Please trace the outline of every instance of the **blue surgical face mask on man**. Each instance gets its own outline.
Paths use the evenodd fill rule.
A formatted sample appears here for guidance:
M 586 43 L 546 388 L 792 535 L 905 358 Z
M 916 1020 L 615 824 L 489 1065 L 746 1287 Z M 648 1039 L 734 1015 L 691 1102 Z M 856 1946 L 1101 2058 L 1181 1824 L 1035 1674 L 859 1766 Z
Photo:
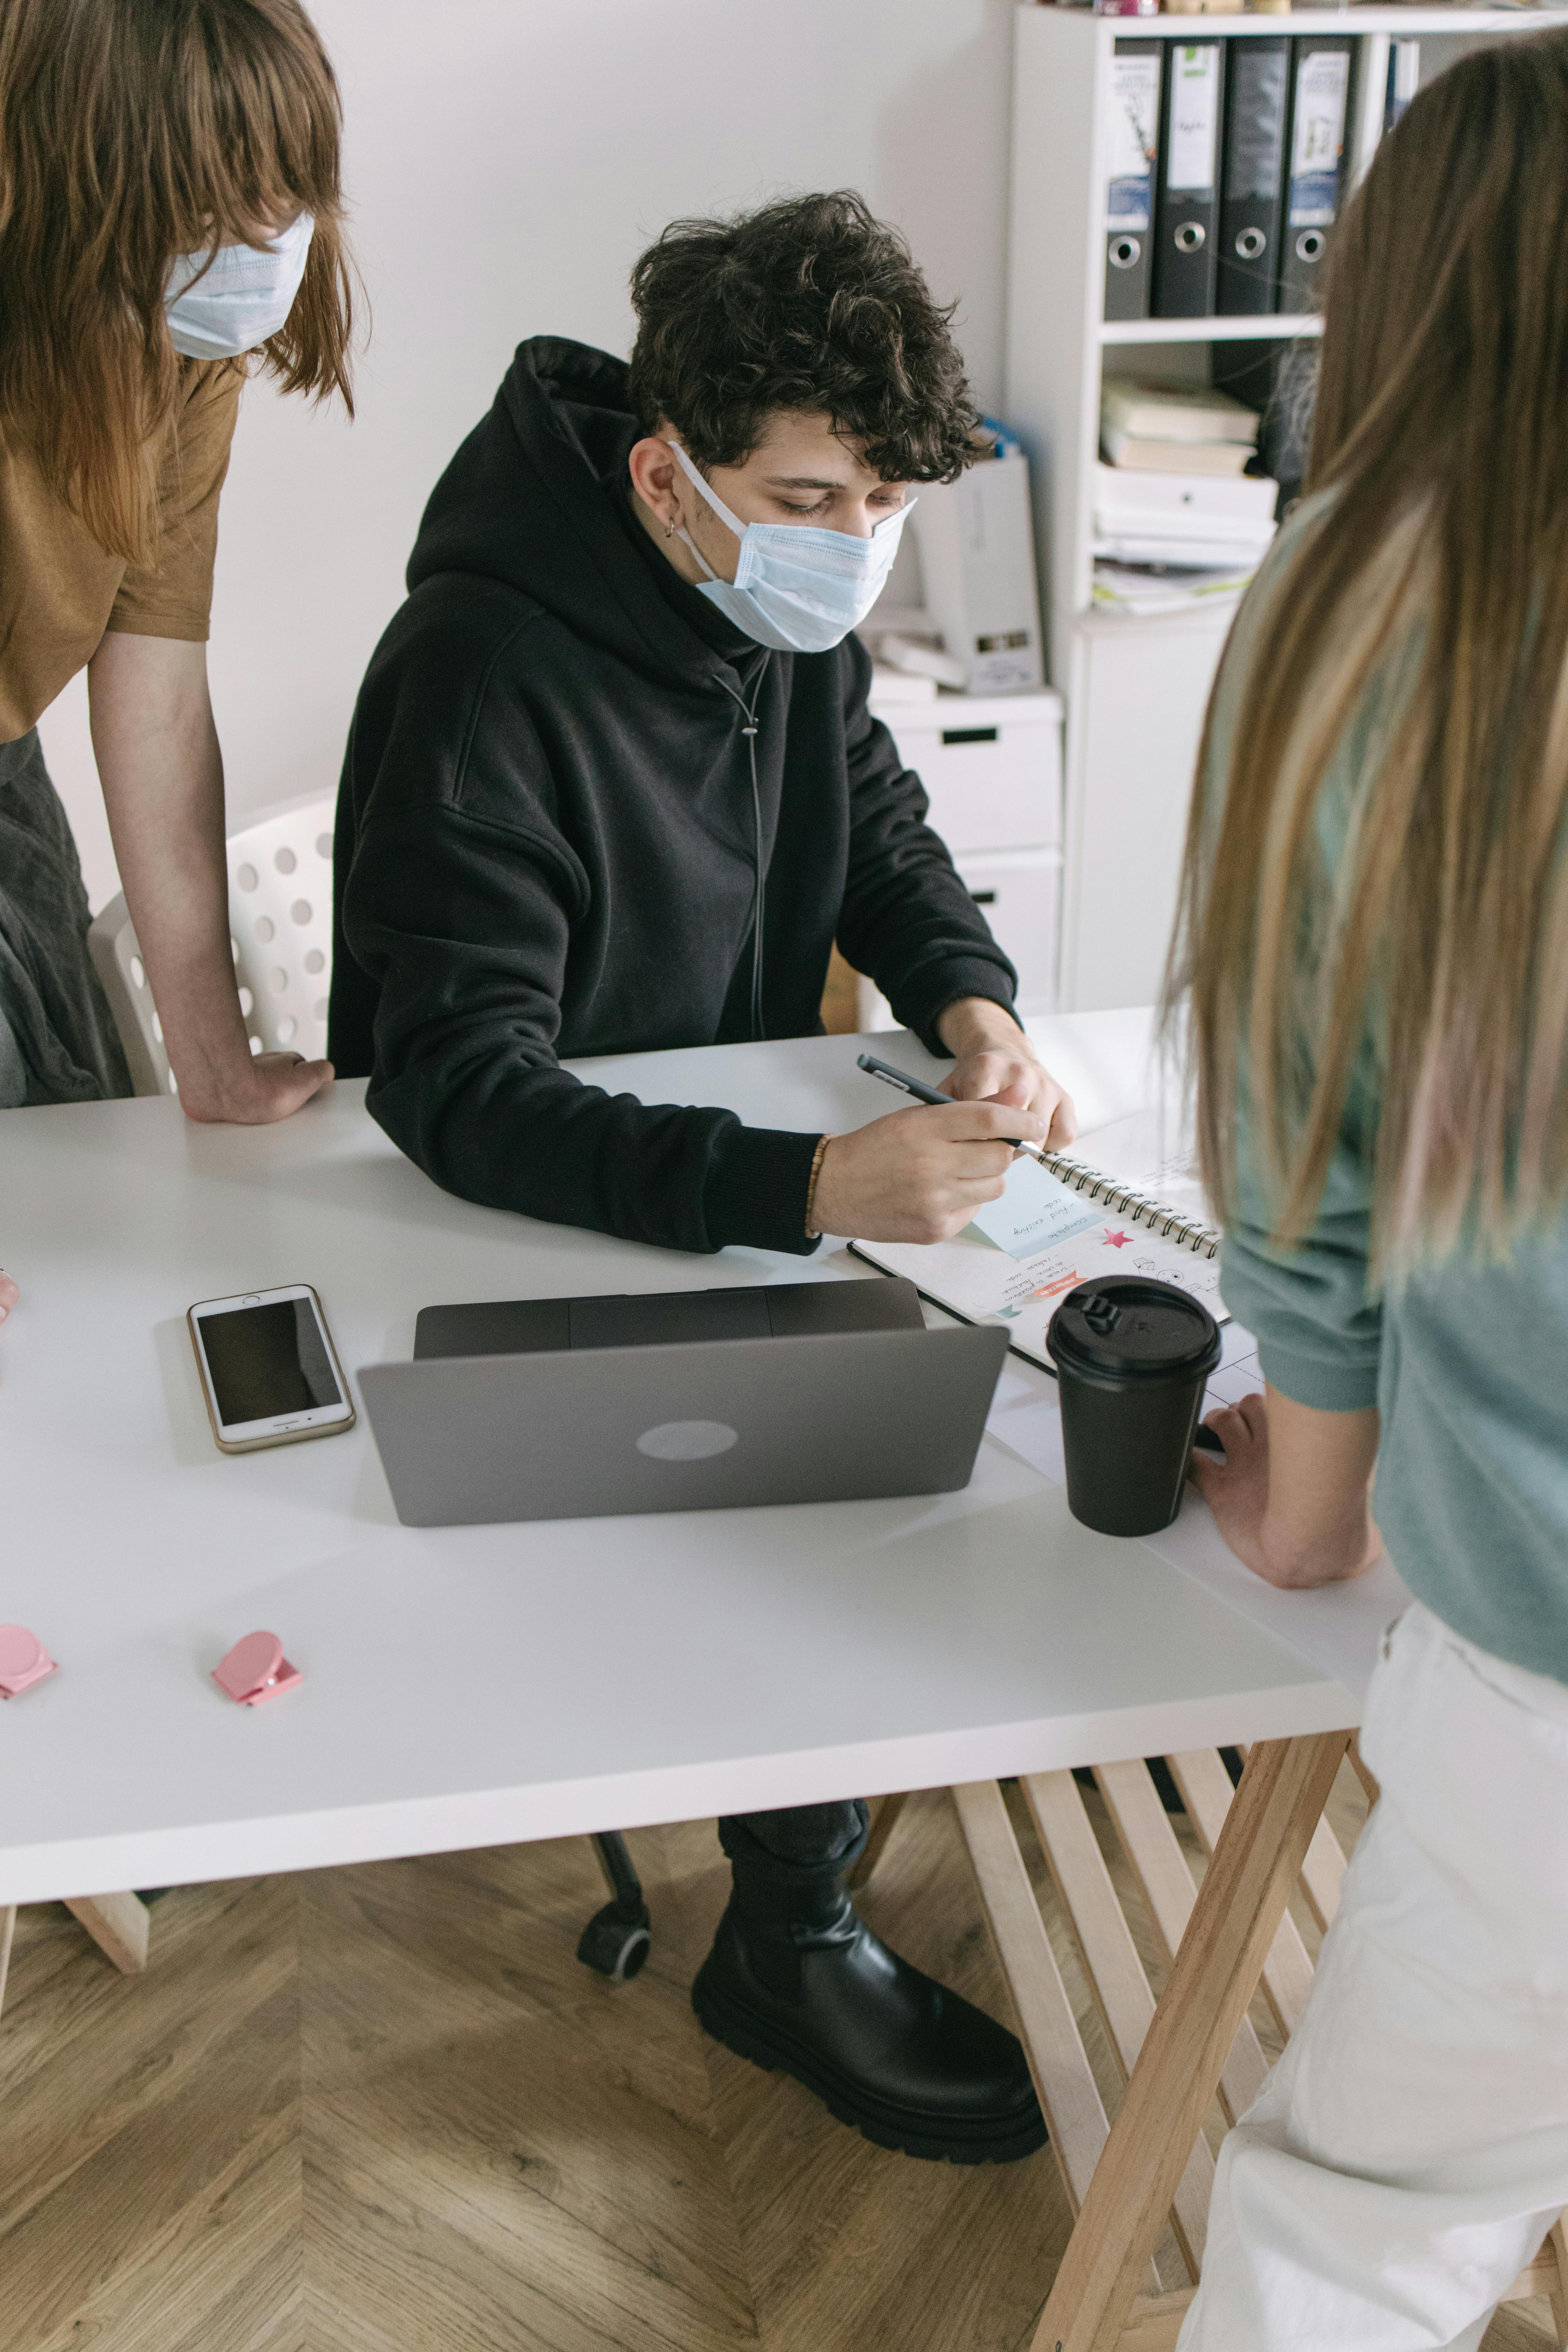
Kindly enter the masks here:
M 869 538 L 810 526 L 743 523 L 723 503 L 679 444 L 670 443 L 673 455 L 700 496 L 741 542 L 734 582 L 726 582 L 714 573 L 684 528 L 679 535 L 708 576 L 696 590 L 755 642 L 775 650 L 819 653 L 834 647 L 867 616 L 885 584 L 912 500 L 878 524 Z
M 163 298 L 172 343 L 178 353 L 205 362 L 235 357 L 265 343 L 286 325 L 302 278 L 313 231 L 313 216 L 302 211 L 289 227 L 260 249 L 243 244 L 221 247 L 211 258 L 205 253 L 178 257 L 171 267 Z

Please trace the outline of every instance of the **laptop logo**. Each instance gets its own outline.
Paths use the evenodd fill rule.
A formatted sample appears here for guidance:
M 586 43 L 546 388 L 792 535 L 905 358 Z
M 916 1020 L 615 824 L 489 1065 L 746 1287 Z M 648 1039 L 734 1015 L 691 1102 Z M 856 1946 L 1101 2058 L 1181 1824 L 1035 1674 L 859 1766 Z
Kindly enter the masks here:
M 730 1450 L 738 1441 L 738 1431 L 724 1423 L 702 1420 L 684 1420 L 658 1424 L 645 1431 L 636 1441 L 638 1452 L 652 1458 L 672 1462 L 696 1461 L 715 1456 Z

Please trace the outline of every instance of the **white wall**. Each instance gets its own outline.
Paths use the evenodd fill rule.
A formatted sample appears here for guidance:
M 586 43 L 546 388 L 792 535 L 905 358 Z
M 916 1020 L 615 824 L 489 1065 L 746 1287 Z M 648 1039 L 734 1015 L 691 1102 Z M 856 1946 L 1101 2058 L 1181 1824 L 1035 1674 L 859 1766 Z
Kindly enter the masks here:
M 904 229 L 938 294 L 960 299 L 958 330 L 983 405 L 998 399 L 1002 367 L 1011 0 L 314 0 L 313 12 L 342 79 L 347 119 L 346 178 L 374 330 L 359 371 L 356 424 L 253 384 L 247 393 L 223 507 L 210 663 L 233 826 L 249 808 L 335 781 L 358 677 L 402 593 L 402 573 L 424 500 L 453 449 L 489 404 L 518 340 L 560 332 L 625 352 L 632 326 L 625 283 L 637 253 L 678 214 L 743 207 L 786 190 L 852 185 Z M 76 827 L 94 908 L 118 887 L 86 734 L 84 686 L 77 680 L 42 722 L 46 751 Z

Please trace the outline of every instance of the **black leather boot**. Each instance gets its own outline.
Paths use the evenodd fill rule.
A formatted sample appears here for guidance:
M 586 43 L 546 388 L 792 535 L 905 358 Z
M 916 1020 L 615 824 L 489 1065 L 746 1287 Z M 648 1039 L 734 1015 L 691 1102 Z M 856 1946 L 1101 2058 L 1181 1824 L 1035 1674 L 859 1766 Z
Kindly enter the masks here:
M 693 2007 L 707 2032 L 764 2069 L 783 2068 L 816 2094 L 837 2117 L 876 2144 L 920 2158 L 967 2163 L 1011 2161 L 1041 2147 L 1047 2132 L 1021 2045 L 1011 2032 L 889 1950 L 858 1917 L 839 1882 L 865 1842 L 825 1864 L 790 1864 L 766 1850 L 739 1820 L 721 1822 L 721 1836 L 734 1866 L 732 1896 L 693 1989 Z

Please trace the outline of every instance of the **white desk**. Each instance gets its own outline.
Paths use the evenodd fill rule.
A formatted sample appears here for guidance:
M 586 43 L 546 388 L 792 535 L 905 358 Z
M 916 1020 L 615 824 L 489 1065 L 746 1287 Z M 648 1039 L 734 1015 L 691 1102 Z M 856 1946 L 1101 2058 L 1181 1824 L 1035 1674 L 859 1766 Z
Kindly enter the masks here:
M 29 1624 L 61 1664 L 59 1675 L 0 1708 L 0 1904 L 467 1847 L 1348 1727 L 1360 1706 L 1341 1683 L 1141 1545 L 1101 1538 L 1070 1520 L 1062 1490 L 989 1438 L 967 1491 L 944 1498 L 432 1531 L 396 1525 L 370 1432 L 243 1457 L 219 1457 L 210 1439 L 183 1319 L 192 1300 L 300 1278 L 317 1284 L 347 1367 L 410 1352 L 416 1309 L 436 1301 L 841 1277 L 856 1270 L 841 1250 L 812 1261 L 736 1249 L 705 1260 L 537 1223 L 449 1199 L 400 1156 L 363 1112 L 361 1086 L 348 1086 L 270 1129 L 196 1128 L 163 1099 L 11 1112 L 0 1118 L 0 1247 L 25 1296 L 0 1339 L 0 1618 Z M 889 1097 L 853 1068 L 858 1041 L 826 1038 L 577 1066 L 648 1099 L 723 1103 L 763 1125 L 845 1129 L 884 1113 Z M 1135 1015 L 1030 1024 L 1102 1121 L 1140 1098 L 1142 1029 Z M 276 1630 L 304 1686 L 254 1711 L 223 1698 L 208 1671 L 239 1633 Z M 875 1041 L 916 1069 L 932 1067 L 911 1039 Z

